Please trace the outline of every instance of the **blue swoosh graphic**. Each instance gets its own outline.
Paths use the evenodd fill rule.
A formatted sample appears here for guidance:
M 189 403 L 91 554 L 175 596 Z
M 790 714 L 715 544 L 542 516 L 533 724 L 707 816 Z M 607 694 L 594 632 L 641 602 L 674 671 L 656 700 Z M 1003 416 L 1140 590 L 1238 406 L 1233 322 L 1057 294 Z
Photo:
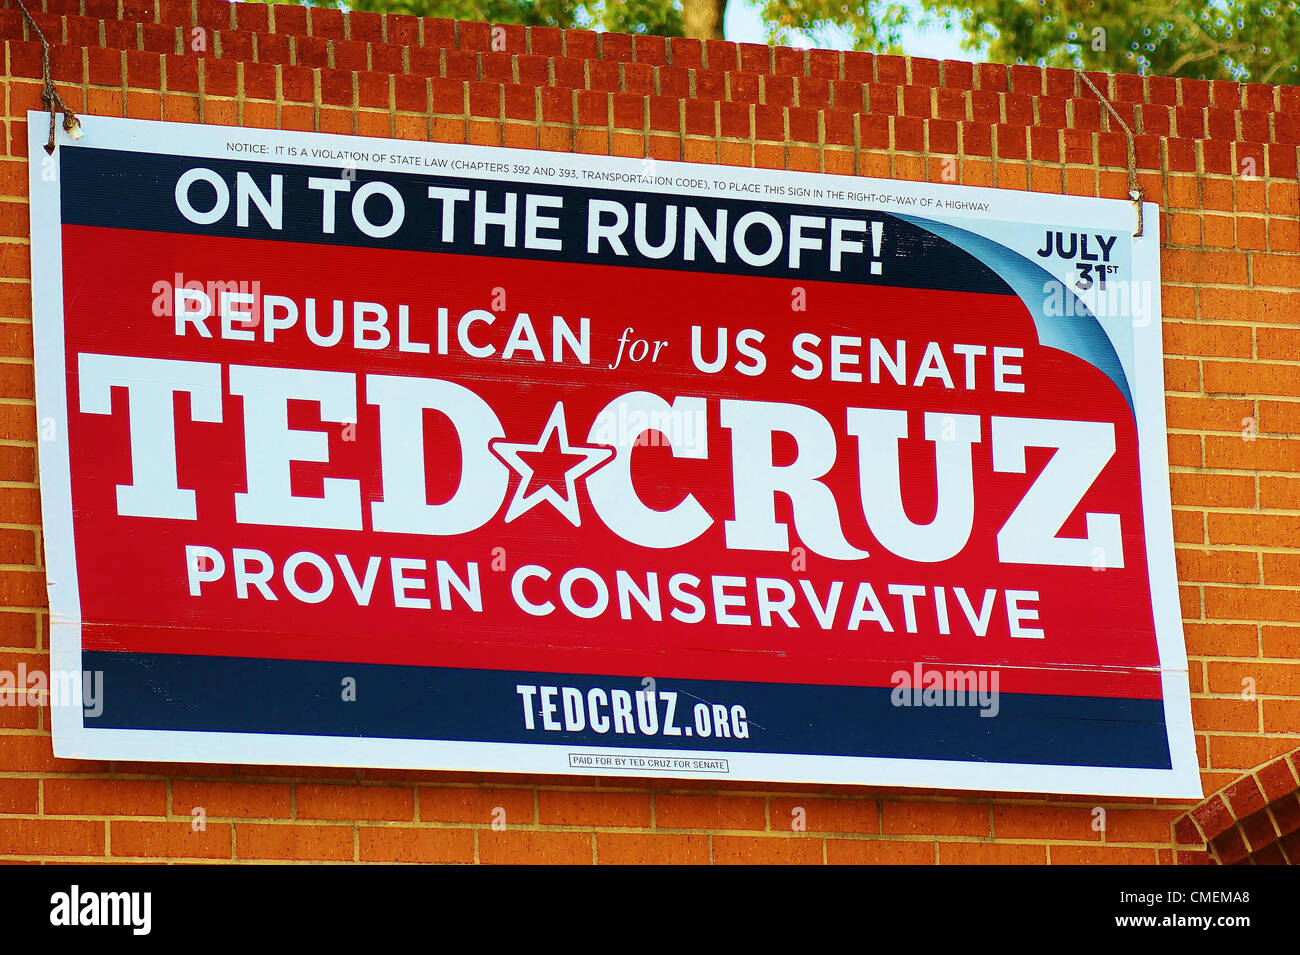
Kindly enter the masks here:
M 1076 356 L 1093 365 L 1114 382 L 1135 415 L 1134 402 L 1129 384 L 1113 344 L 1093 312 L 1063 283 L 1032 260 L 996 242 L 955 226 L 917 217 L 895 213 L 896 217 L 928 231 L 965 250 L 999 275 L 1021 299 L 1034 321 L 1040 343 Z M 1061 293 L 1061 301 L 1067 301 L 1066 295 L 1075 298 L 1072 315 L 1049 315 L 1045 313 L 1046 285 L 1056 285 Z

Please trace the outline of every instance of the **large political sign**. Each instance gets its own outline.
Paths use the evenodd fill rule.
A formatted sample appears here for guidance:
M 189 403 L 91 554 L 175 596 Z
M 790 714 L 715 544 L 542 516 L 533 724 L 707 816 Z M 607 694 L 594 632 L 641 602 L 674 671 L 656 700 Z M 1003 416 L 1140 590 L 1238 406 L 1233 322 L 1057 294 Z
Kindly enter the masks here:
M 56 755 L 112 759 L 364 766 L 1183 796 L 1199 793 L 1173 556 L 1163 405 L 1156 207 L 1136 239 L 1133 203 L 839 176 L 86 117 L 84 139 L 31 153 L 37 402 L 54 669 L 75 675 L 53 717 Z

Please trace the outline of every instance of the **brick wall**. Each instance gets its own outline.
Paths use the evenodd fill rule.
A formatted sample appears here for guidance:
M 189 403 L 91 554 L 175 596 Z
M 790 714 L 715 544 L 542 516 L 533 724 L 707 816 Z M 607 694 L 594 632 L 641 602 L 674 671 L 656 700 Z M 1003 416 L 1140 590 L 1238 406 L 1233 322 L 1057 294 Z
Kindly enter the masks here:
M 627 36 L 434 20 L 207 0 L 44 0 L 28 1 L 53 47 L 53 74 L 69 106 L 94 114 L 749 165 L 1112 197 L 1126 195 L 1125 139 L 1071 71 Z M 1174 822 L 1192 806 L 1186 802 L 845 787 L 71 761 L 52 758 L 48 710 L 0 707 L 0 855 L 25 859 L 276 859 L 385 861 L 760 862 L 1175 862 Z M 1161 204 L 1167 400 L 1175 533 L 1198 747 L 1207 795 L 1300 744 L 1300 260 L 1297 153 L 1300 136 L 1300 88 L 1091 74 L 1137 132 L 1137 156 L 1146 197 Z M 0 669 L 46 668 L 48 644 L 33 387 L 25 110 L 40 107 L 40 49 L 11 0 L 0 0 L 4 105 L 0 163 Z M 203 807 L 207 829 L 193 831 L 193 808 Z M 796 808 L 804 809 L 807 832 L 791 830 Z M 499 807 L 508 828 L 491 827 Z

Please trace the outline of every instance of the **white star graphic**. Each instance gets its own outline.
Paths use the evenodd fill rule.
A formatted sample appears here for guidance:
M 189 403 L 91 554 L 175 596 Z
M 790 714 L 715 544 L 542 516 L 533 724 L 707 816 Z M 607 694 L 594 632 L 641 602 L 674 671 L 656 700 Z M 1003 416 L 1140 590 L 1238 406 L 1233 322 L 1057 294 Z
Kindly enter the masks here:
M 489 442 L 489 449 L 505 464 L 520 475 L 520 480 L 503 520 L 509 523 L 543 501 L 548 501 L 575 527 L 581 523 L 576 487 L 577 480 L 605 464 L 615 453 L 611 447 L 570 445 L 562 402 L 557 402 L 536 444 L 508 442 L 499 438 Z M 583 460 L 573 465 L 564 473 L 565 489 L 563 496 L 548 482 L 531 493 L 526 493 L 535 471 L 520 457 L 521 453 L 543 453 L 550 442 L 553 433 L 558 437 L 560 455 L 582 456 Z

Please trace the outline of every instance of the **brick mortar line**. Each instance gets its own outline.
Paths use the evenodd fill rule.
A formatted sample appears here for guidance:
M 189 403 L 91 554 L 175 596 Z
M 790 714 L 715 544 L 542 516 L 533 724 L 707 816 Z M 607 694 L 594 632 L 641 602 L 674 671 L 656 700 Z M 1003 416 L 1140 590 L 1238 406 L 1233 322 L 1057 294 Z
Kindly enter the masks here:
M 503 830 L 494 830 L 480 823 L 457 826 L 423 827 L 362 821 L 355 824 L 332 826 L 337 829 L 352 828 L 358 833 L 363 829 L 392 831 L 505 832 L 555 833 L 566 832 L 595 835 L 688 835 L 706 832 L 726 837 L 744 837 L 799 840 L 840 839 L 869 842 L 928 842 L 934 840 L 949 842 L 1002 842 L 1013 840 L 1021 844 L 1061 844 L 1073 846 L 1098 846 L 1121 848 L 1167 847 L 1169 843 L 1139 840 L 1106 841 L 1102 838 L 1051 837 L 1012 835 L 957 833 L 888 833 L 830 829 L 805 832 L 774 830 L 687 828 L 653 830 L 640 826 L 555 826 L 530 828 L 510 826 Z M 111 836 L 111 822 L 148 822 L 160 820 L 137 817 L 101 817 L 35 816 L 28 814 L 2 814 L 0 820 L 35 821 L 106 822 L 106 838 Z M 265 826 L 266 822 L 259 820 L 213 820 L 234 830 L 238 824 Z M 1185 807 L 1170 807 L 1160 813 L 1175 816 Z M 1035 809 L 1055 808 L 1051 803 L 1024 807 Z M 145 856 L 127 855 L 133 858 L 149 858 Z
M 1173 510 L 1190 510 L 1197 513 L 1214 514 L 1256 515 L 1264 516 L 1265 512 L 1270 516 L 1300 516 L 1300 511 L 1295 508 L 1265 507 L 1258 505 L 1253 506 L 1230 504 L 1192 504 L 1174 503 Z M 1241 476 L 1231 469 L 1216 469 L 1216 473 L 1207 476 L 1214 477 Z M 1189 470 L 1189 466 L 1180 466 L 1180 470 L 1172 473 L 1185 474 L 1198 474 L 1201 472 Z M 1277 474 L 1292 478 L 1300 477 L 1300 472 L 1277 472 Z M 1240 474 L 1259 475 L 1269 475 L 1271 472 L 1245 471 Z M 1281 548 L 1294 550 L 1300 547 L 1300 541 L 1293 547 L 1287 548 L 1283 545 L 1271 545 Z

